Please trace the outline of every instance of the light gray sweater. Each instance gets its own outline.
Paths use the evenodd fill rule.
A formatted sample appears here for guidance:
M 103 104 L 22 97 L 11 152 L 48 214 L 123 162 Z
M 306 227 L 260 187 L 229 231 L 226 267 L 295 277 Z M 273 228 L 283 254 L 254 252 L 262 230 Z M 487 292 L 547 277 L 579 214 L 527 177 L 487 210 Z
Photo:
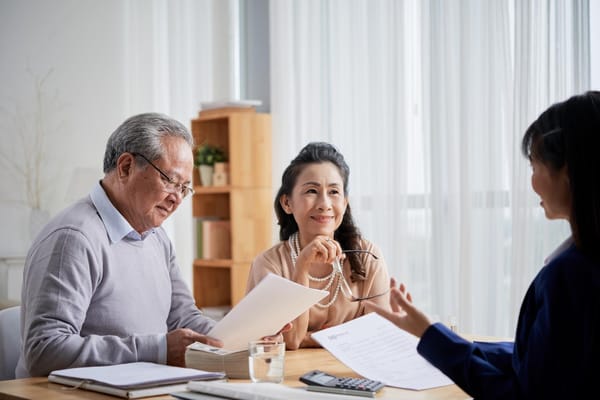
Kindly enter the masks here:
M 128 235 L 113 243 L 101 214 L 90 197 L 86 197 L 57 215 L 38 235 L 28 253 L 24 273 L 21 316 L 23 346 L 16 374 L 20 377 L 48 375 L 53 370 L 74 367 L 144 361 L 166 363 L 166 333 L 174 329 L 185 327 L 206 334 L 215 323 L 197 310 L 192 296 L 180 273 L 171 243 L 162 227 L 151 230 L 139 241 Z

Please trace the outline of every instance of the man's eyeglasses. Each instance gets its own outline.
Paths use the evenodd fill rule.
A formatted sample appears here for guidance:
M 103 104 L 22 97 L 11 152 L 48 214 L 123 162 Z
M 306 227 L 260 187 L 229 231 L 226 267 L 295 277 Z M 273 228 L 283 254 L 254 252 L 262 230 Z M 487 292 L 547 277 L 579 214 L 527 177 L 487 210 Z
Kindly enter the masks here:
M 389 288 L 383 292 L 372 295 L 365 296 L 361 297 L 354 296 L 348 284 L 344 278 L 343 283 L 342 291 L 346 298 L 351 302 L 355 302 L 372 299 L 386 295 L 389 291 Z M 367 250 L 359 249 L 351 249 L 349 250 L 342 250 L 342 253 L 362 253 L 370 255 L 377 260 L 379 258 L 373 253 Z M 341 263 L 339 269 L 341 270 Z
M 138 156 L 142 158 L 151 166 L 157 171 L 158 171 L 161 176 L 164 187 L 164 191 L 168 193 L 176 194 L 180 194 L 184 198 L 191 194 L 195 193 L 194 192 L 193 188 L 186 184 L 178 183 L 171 178 L 164 172 L 154 164 L 146 157 L 139 153 L 132 152 L 131 154 L 136 157 Z

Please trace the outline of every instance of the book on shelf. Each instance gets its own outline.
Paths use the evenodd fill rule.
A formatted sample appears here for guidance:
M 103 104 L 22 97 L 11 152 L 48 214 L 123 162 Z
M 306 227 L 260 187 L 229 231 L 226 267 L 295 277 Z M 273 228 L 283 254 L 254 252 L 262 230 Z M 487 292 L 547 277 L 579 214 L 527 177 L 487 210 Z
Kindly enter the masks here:
M 47 379 L 51 382 L 67 385 L 82 389 L 104 393 L 123 398 L 139 398 L 167 394 L 178 391 L 185 390 L 187 382 L 191 380 L 223 379 L 224 375 L 218 373 L 195 369 L 178 367 L 147 362 L 134 362 L 130 363 L 103 366 L 83 367 L 58 370 L 52 371 Z
M 194 217 L 194 225 L 193 238 L 195 245 L 195 255 L 194 255 L 196 259 L 200 259 L 204 258 L 203 255 L 203 225 L 205 221 L 212 221 L 219 220 L 219 217 L 215 216 L 204 216 L 200 217 Z
M 231 225 L 229 220 L 204 220 L 202 223 L 202 259 L 231 259 Z
M 185 353 L 185 360 L 187 368 L 195 368 L 206 371 L 219 372 L 225 373 L 227 377 L 235 379 L 249 379 L 248 349 L 242 350 L 232 351 L 198 342 L 194 342 L 188 346 Z

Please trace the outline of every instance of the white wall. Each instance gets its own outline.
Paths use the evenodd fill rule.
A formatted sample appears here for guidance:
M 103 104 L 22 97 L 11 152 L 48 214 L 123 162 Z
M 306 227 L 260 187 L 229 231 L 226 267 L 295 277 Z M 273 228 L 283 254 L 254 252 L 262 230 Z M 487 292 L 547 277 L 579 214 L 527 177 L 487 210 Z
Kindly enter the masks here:
M 1 288 L 14 285 L 7 281 L 9 261 L 13 272 L 14 259 L 24 256 L 31 242 L 29 206 L 26 202 L 24 179 L 20 172 L 26 166 L 28 157 L 38 157 L 40 161 L 41 202 L 42 221 L 55 214 L 76 198 L 87 193 L 94 181 L 102 176 L 102 159 L 107 138 L 118 125 L 128 117 L 139 112 L 155 111 L 167 113 L 187 125 L 197 113 L 199 102 L 229 97 L 231 91 L 230 12 L 232 1 L 136 0 L 0 0 L 0 136 L 0 221 L 0 297 L 8 291 Z M 192 244 L 191 205 L 187 200 L 165 225 L 173 240 L 184 276 L 191 283 Z M 68 189 L 75 170 L 82 172 L 87 181 L 76 190 Z M 43 132 L 43 144 L 37 151 L 33 145 L 36 132 Z

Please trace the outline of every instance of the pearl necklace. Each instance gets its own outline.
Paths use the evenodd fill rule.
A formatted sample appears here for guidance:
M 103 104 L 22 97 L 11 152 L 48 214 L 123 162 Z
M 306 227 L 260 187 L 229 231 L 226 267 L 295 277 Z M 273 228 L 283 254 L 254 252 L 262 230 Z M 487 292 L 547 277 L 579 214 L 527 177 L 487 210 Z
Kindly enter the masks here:
M 329 290 L 332 286 L 334 280 L 338 275 L 337 284 L 333 296 L 327 304 L 317 303 L 315 305 L 321 308 L 329 308 L 336 300 L 340 291 L 341 290 L 345 295 L 345 291 L 342 285 L 342 280 L 347 287 L 348 285 L 343 275 L 343 274 L 341 265 L 337 257 L 332 266 L 332 271 L 326 276 L 320 278 L 312 276 L 309 272 L 308 277 L 310 281 L 321 282 L 329 281 L 321 290 Z M 291 257 L 293 266 L 295 267 L 298 256 L 300 252 L 299 237 L 298 232 L 294 232 L 287 241 L 291 251 Z

